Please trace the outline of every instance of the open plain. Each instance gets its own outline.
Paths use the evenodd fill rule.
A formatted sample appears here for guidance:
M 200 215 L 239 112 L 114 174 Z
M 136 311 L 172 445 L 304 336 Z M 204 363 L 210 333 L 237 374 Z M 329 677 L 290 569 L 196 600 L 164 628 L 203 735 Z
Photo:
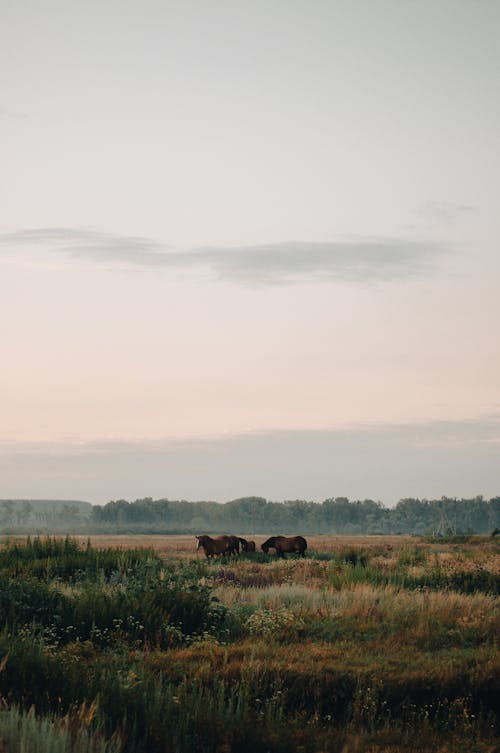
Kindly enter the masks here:
M 0 551 L 0 652 L 2 709 L 0 713 L 0 740 L 8 751 L 23 737 L 26 752 L 70 751 L 151 753 L 252 751 L 325 753 L 406 753 L 474 751 L 488 753 L 499 750 L 500 634 L 500 545 L 493 537 L 460 537 L 429 539 L 395 536 L 322 536 L 309 536 L 306 557 L 279 557 L 259 551 L 264 536 L 256 536 L 257 552 L 209 559 L 197 550 L 194 536 L 109 536 L 2 540 Z M 47 747 L 38 747 L 42 727 Z

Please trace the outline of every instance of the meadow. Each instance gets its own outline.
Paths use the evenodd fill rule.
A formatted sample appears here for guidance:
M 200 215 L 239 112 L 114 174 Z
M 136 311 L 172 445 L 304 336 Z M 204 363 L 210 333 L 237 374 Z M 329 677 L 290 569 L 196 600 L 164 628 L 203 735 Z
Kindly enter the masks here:
M 95 536 L 88 538 L 4 538 L 0 546 L 0 751 L 31 753 L 169 753 L 292 752 L 301 753 L 494 752 L 500 750 L 500 599 L 500 542 L 490 537 L 470 536 L 434 539 L 399 536 L 309 536 L 306 557 L 280 559 L 262 552 L 208 560 L 196 550 L 193 536 Z

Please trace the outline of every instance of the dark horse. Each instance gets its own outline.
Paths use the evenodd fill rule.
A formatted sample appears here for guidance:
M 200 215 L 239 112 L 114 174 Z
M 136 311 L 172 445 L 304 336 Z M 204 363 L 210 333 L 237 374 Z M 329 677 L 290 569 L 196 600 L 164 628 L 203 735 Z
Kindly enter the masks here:
M 255 552 L 256 550 L 255 541 L 251 540 L 250 541 L 240 537 L 238 537 L 243 552 Z
M 307 543 L 305 538 L 301 536 L 288 537 L 282 536 L 269 537 L 270 538 L 262 544 L 261 549 L 267 554 L 270 548 L 274 548 L 278 557 L 284 557 L 284 553 L 292 553 L 296 552 L 304 558 L 307 547 Z
M 239 542 L 238 537 L 234 536 L 224 535 L 213 538 L 207 535 L 195 536 L 198 542 L 197 549 L 203 548 L 207 558 L 219 555 L 229 555 L 239 553 Z

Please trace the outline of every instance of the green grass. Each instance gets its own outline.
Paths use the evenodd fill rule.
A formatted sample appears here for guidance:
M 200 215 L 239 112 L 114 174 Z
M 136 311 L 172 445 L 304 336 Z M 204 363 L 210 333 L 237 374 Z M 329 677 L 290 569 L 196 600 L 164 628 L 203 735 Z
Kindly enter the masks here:
M 163 559 L 150 550 L 95 550 L 70 540 L 35 539 L 24 544 L 9 543 L 0 556 L 0 749 L 44 753 L 60 751 L 98 753 L 211 753 L 268 751 L 272 753 L 344 753 L 348 750 L 382 752 L 398 732 L 403 751 L 460 751 L 459 740 L 466 741 L 466 750 L 491 753 L 498 738 L 500 680 L 498 575 L 476 543 L 470 552 L 443 544 L 444 560 L 429 545 L 417 544 L 402 549 L 341 547 L 336 551 L 280 560 L 261 554 L 212 561 Z
M 123 748 L 122 742 L 116 737 L 107 741 L 92 724 L 94 709 L 85 707 L 63 717 L 52 716 L 36 717 L 33 707 L 28 711 L 24 711 L 15 706 L 0 709 L 0 749 L 9 752 L 19 751 L 21 753 L 119 753 Z
M 77 541 L 68 537 L 64 539 L 36 537 L 32 540 L 29 536 L 25 544 L 14 541 L 8 541 L 5 547 L 0 550 L 0 572 L 16 577 L 20 576 L 49 581 L 55 578 L 65 582 L 114 577 L 122 578 L 139 570 L 156 572 L 162 567 L 162 561 L 154 550 L 141 548 L 124 550 L 110 548 L 99 550 L 91 547 L 90 542 L 83 548 L 79 546 Z

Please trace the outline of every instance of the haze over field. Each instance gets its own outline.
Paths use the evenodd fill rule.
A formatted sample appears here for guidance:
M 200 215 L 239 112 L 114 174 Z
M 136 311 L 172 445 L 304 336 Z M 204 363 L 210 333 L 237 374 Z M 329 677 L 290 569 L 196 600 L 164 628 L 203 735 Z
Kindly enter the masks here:
M 0 497 L 75 498 L 104 503 L 108 498 L 154 497 L 224 499 L 252 494 L 276 498 L 370 497 L 392 503 L 402 496 L 497 495 L 500 489 L 499 207 L 500 141 L 500 4 L 484 0 L 432 0 L 225 2 L 116 2 L 75 4 L 51 0 L 41 4 L 3 3 L 0 30 Z

